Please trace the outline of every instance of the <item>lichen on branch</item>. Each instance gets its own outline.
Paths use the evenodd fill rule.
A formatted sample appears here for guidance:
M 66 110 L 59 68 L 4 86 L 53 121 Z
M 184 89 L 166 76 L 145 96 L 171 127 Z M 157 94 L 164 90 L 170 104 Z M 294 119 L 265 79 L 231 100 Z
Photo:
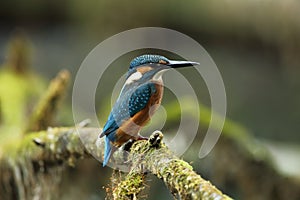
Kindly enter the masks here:
M 201 176 L 196 174 L 188 163 L 178 158 L 169 150 L 165 144 L 161 142 L 163 135 L 159 132 L 154 132 L 148 141 L 138 141 L 133 143 L 129 157 L 132 166 L 124 181 L 121 181 L 113 190 L 113 195 L 114 199 L 137 199 L 138 195 L 144 188 L 144 180 L 146 173 L 151 173 L 163 180 L 173 194 L 182 199 L 230 199 L 209 182 L 201 178 Z M 44 172 L 56 167 L 63 166 L 64 163 L 75 167 L 77 160 L 87 157 L 91 157 L 91 153 L 94 155 L 103 155 L 103 149 L 97 148 L 95 145 L 99 131 L 97 128 L 91 128 L 75 127 L 65 128 L 50 128 L 46 131 L 42 131 L 25 135 L 23 140 L 16 145 L 15 143 L 10 149 L 8 144 L 0 163 L 6 163 L 5 167 L 1 164 L 1 169 L 4 170 L 18 166 L 19 174 L 25 174 L 32 173 L 31 177 L 41 177 L 38 173 Z M 38 187 L 40 182 L 32 181 L 28 183 L 24 182 L 18 185 L 23 185 L 26 189 Z M 15 186 L 15 189 L 18 188 L 18 192 L 25 193 L 25 195 L 33 195 L 32 191 L 28 191 Z M 12 173 L 11 180 L 17 183 L 17 180 L 27 180 L 23 178 L 16 180 L 16 174 Z M 2 185 L 8 185 L 2 182 L 6 180 L 0 176 L 0 181 Z M 86 142 L 82 143 L 80 137 Z M 103 144 L 103 139 L 99 141 Z M 21 172 L 26 169 L 26 173 Z M 31 171 L 27 169 L 36 169 Z M 5 161 L 10 160 L 10 162 Z
M 128 186 L 136 187 L 136 185 L 131 183 L 136 183 L 141 177 L 135 177 L 139 174 L 151 173 L 164 181 L 175 198 L 182 199 L 232 199 L 225 195 L 208 181 L 204 179 L 194 171 L 191 165 L 175 156 L 162 141 L 163 136 L 161 132 L 155 131 L 147 141 L 137 141 L 132 145 L 129 159 L 131 159 L 132 165 L 131 170 L 123 182 L 121 182 L 114 191 L 114 197 L 119 196 L 123 197 L 117 199 L 133 199 L 132 196 L 137 196 L 140 190 L 136 190 L 136 192 L 132 194 L 132 188 Z M 138 182 L 139 187 L 143 183 Z

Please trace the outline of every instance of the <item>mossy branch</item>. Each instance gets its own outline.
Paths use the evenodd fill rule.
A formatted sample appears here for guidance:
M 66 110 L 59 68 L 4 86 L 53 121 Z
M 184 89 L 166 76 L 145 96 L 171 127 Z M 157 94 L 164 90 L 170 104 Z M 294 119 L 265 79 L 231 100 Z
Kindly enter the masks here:
M 58 73 L 58 74 L 51 82 L 45 94 L 35 108 L 35 109 L 31 117 L 30 116 L 30 121 L 27 130 L 26 129 L 27 132 L 32 131 L 37 131 L 44 130 L 49 126 L 50 126 L 55 115 L 58 106 L 60 102 L 64 96 L 66 92 L 67 86 L 70 79 L 70 74 L 67 70 L 63 70 Z
M 133 143 L 129 157 L 132 163 L 132 169 L 124 180 L 114 189 L 113 193 L 114 199 L 135 199 L 140 192 L 144 189 L 144 180 L 145 172 L 152 173 L 163 180 L 169 188 L 173 194 L 183 199 L 230 199 L 217 189 L 210 183 L 202 178 L 194 172 L 189 164 L 178 158 L 161 142 L 162 134 L 157 132 L 152 135 L 148 141 L 140 141 Z M 103 153 L 102 149 L 95 146 L 99 130 L 94 128 L 72 127 L 74 128 L 50 128 L 46 131 L 42 131 L 26 135 L 23 140 L 17 144 L 7 145 L 0 159 L 2 171 L 18 166 L 19 175 L 24 176 L 31 172 L 31 177 L 42 177 L 36 174 L 44 174 L 54 167 L 60 166 L 64 163 L 73 166 L 75 166 L 77 160 L 86 157 L 90 157 L 91 153 L 102 157 Z M 18 177 L 13 171 L 9 179 L 0 176 L 1 185 L 9 185 L 4 180 L 14 180 L 13 183 L 23 182 L 14 189 L 9 190 L 14 191 L 17 189 L 19 195 L 21 194 L 27 196 L 33 195 L 34 188 L 39 187 L 39 182 L 32 178 L 30 182 L 26 182 L 26 177 Z M 83 146 L 80 137 L 86 142 Z M 121 155 L 117 153 L 116 158 Z M 21 171 L 27 170 L 25 174 Z M 3 163 L 7 166 L 3 168 Z M 28 187 L 32 190 L 27 191 Z M 102 139 L 99 143 L 103 143 Z
M 130 173 L 126 175 L 125 179 L 118 184 L 117 187 L 113 188 L 112 195 L 113 199 L 116 200 L 127 200 L 138 199 L 138 197 L 145 187 L 145 180 L 146 174 L 145 174 L 141 172 L 137 172 L 133 170 Z
M 37 196 L 40 199 L 45 199 L 54 198 L 58 191 L 58 185 L 62 176 L 61 173 L 65 165 L 75 166 L 76 161 L 85 157 L 90 157 L 90 153 L 87 153 L 88 149 L 95 151 L 94 145 L 97 135 L 98 129 L 79 127 L 81 137 L 87 137 L 87 141 L 91 140 L 91 145 L 84 145 L 82 144 L 76 128 L 74 127 L 62 127 L 60 128 L 48 128 L 48 130 L 26 134 L 22 140 L 14 141 L 3 146 L 2 151 L 0 154 L 0 199 L 32 199 Z
M 131 148 L 131 152 L 129 158 L 132 162 L 132 166 L 131 170 L 125 179 L 118 186 L 113 192 L 114 199 L 134 199 L 142 189 L 138 189 L 143 187 L 143 178 L 145 173 L 151 173 L 164 181 L 175 198 L 182 199 L 232 199 L 225 195 L 208 181 L 204 180 L 201 176 L 194 172 L 191 165 L 174 155 L 162 141 L 163 136 L 161 132 L 157 131 L 152 134 L 148 141 L 138 141 L 133 144 Z

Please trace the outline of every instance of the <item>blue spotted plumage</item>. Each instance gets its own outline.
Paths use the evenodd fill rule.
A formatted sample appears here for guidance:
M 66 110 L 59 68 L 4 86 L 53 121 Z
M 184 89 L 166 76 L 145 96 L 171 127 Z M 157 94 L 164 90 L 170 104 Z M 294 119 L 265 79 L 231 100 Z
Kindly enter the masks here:
M 134 115 L 145 107 L 150 99 L 151 95 L 155 93 L 156 91 L 155 85 L 152 83 L 147 83 L 149 84 L 144 84 L 138 87 L 131 96 L 129 102 L 129 113 L 130 117 L 133 117 Z
M 120 93 L 119 97 L 114 105 L 106 123 L 100 136 L 101 137 L 105 136 L 105 146 L 103 166 L 106 166 L 115 149 L 126 143 L 130 139 L 137 140 L 146 138 L 139 135 L 139 132 L 144 125 L 148 122 L 158 107 L 160 105 L 163 93 L 163 82 L 161 77 L 163 72 L 169 68 L 173 68 L 196 65 L 198 63 L 187 61 L 173 61 L 159 55 L 142 55 L 132 60 L 127 75 L 126 81 Z

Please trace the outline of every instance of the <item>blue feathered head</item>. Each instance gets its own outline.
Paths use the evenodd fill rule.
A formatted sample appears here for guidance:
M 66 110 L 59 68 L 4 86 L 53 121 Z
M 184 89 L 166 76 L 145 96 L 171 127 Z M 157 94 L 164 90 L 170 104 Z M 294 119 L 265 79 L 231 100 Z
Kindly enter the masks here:
M 196 62 L 186 61 L 182 61 L 170 60 L 164 56 L 158 55 L 144 54 L 146 55 L 142 55 L 135 58 L 131 61 L 127 76 L 127 78 L 132 74 L 138 71 L 142 72 L 142 74 L 146 74 L 146 78 L 152 77 L 154 74 L 164 69 L 175 68 L 191 66 L 195 65 L 199 65 L 200 64 Z M 148 66 L 143 66 L 146 65 Z M 148 72 L 150 73 L 145 73 Z
M 147 55 L 142 55 L 135 58 L 131 61 L 129 70 L 131 70 L 137 67 L 145 64 L 149 64 L 151 63 L 156 64 L 154 63 L 161 64 L 165 64 L 165 65 L 169 64 L 169 59 L 166 58 L 166 57 L 159 55 L 155 55 L 145 54 Z

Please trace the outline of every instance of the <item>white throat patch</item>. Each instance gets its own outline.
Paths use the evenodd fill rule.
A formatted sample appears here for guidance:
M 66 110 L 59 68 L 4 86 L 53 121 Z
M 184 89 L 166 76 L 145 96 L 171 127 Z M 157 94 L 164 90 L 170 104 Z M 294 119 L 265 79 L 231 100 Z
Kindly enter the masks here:
M 158 81 L 162 81 L 162 77 L 163 73 L 167 71 L 169 69 L 164 69 L 160 71 L 154 75 L 152 79 Z
M 142 77 L 142 73 L 140 72 L 136 72 L 134 73 L 128 77 L 128 78 L 125 83 L 127 85 L 132 83 L 137 80 L 138 80 Z

